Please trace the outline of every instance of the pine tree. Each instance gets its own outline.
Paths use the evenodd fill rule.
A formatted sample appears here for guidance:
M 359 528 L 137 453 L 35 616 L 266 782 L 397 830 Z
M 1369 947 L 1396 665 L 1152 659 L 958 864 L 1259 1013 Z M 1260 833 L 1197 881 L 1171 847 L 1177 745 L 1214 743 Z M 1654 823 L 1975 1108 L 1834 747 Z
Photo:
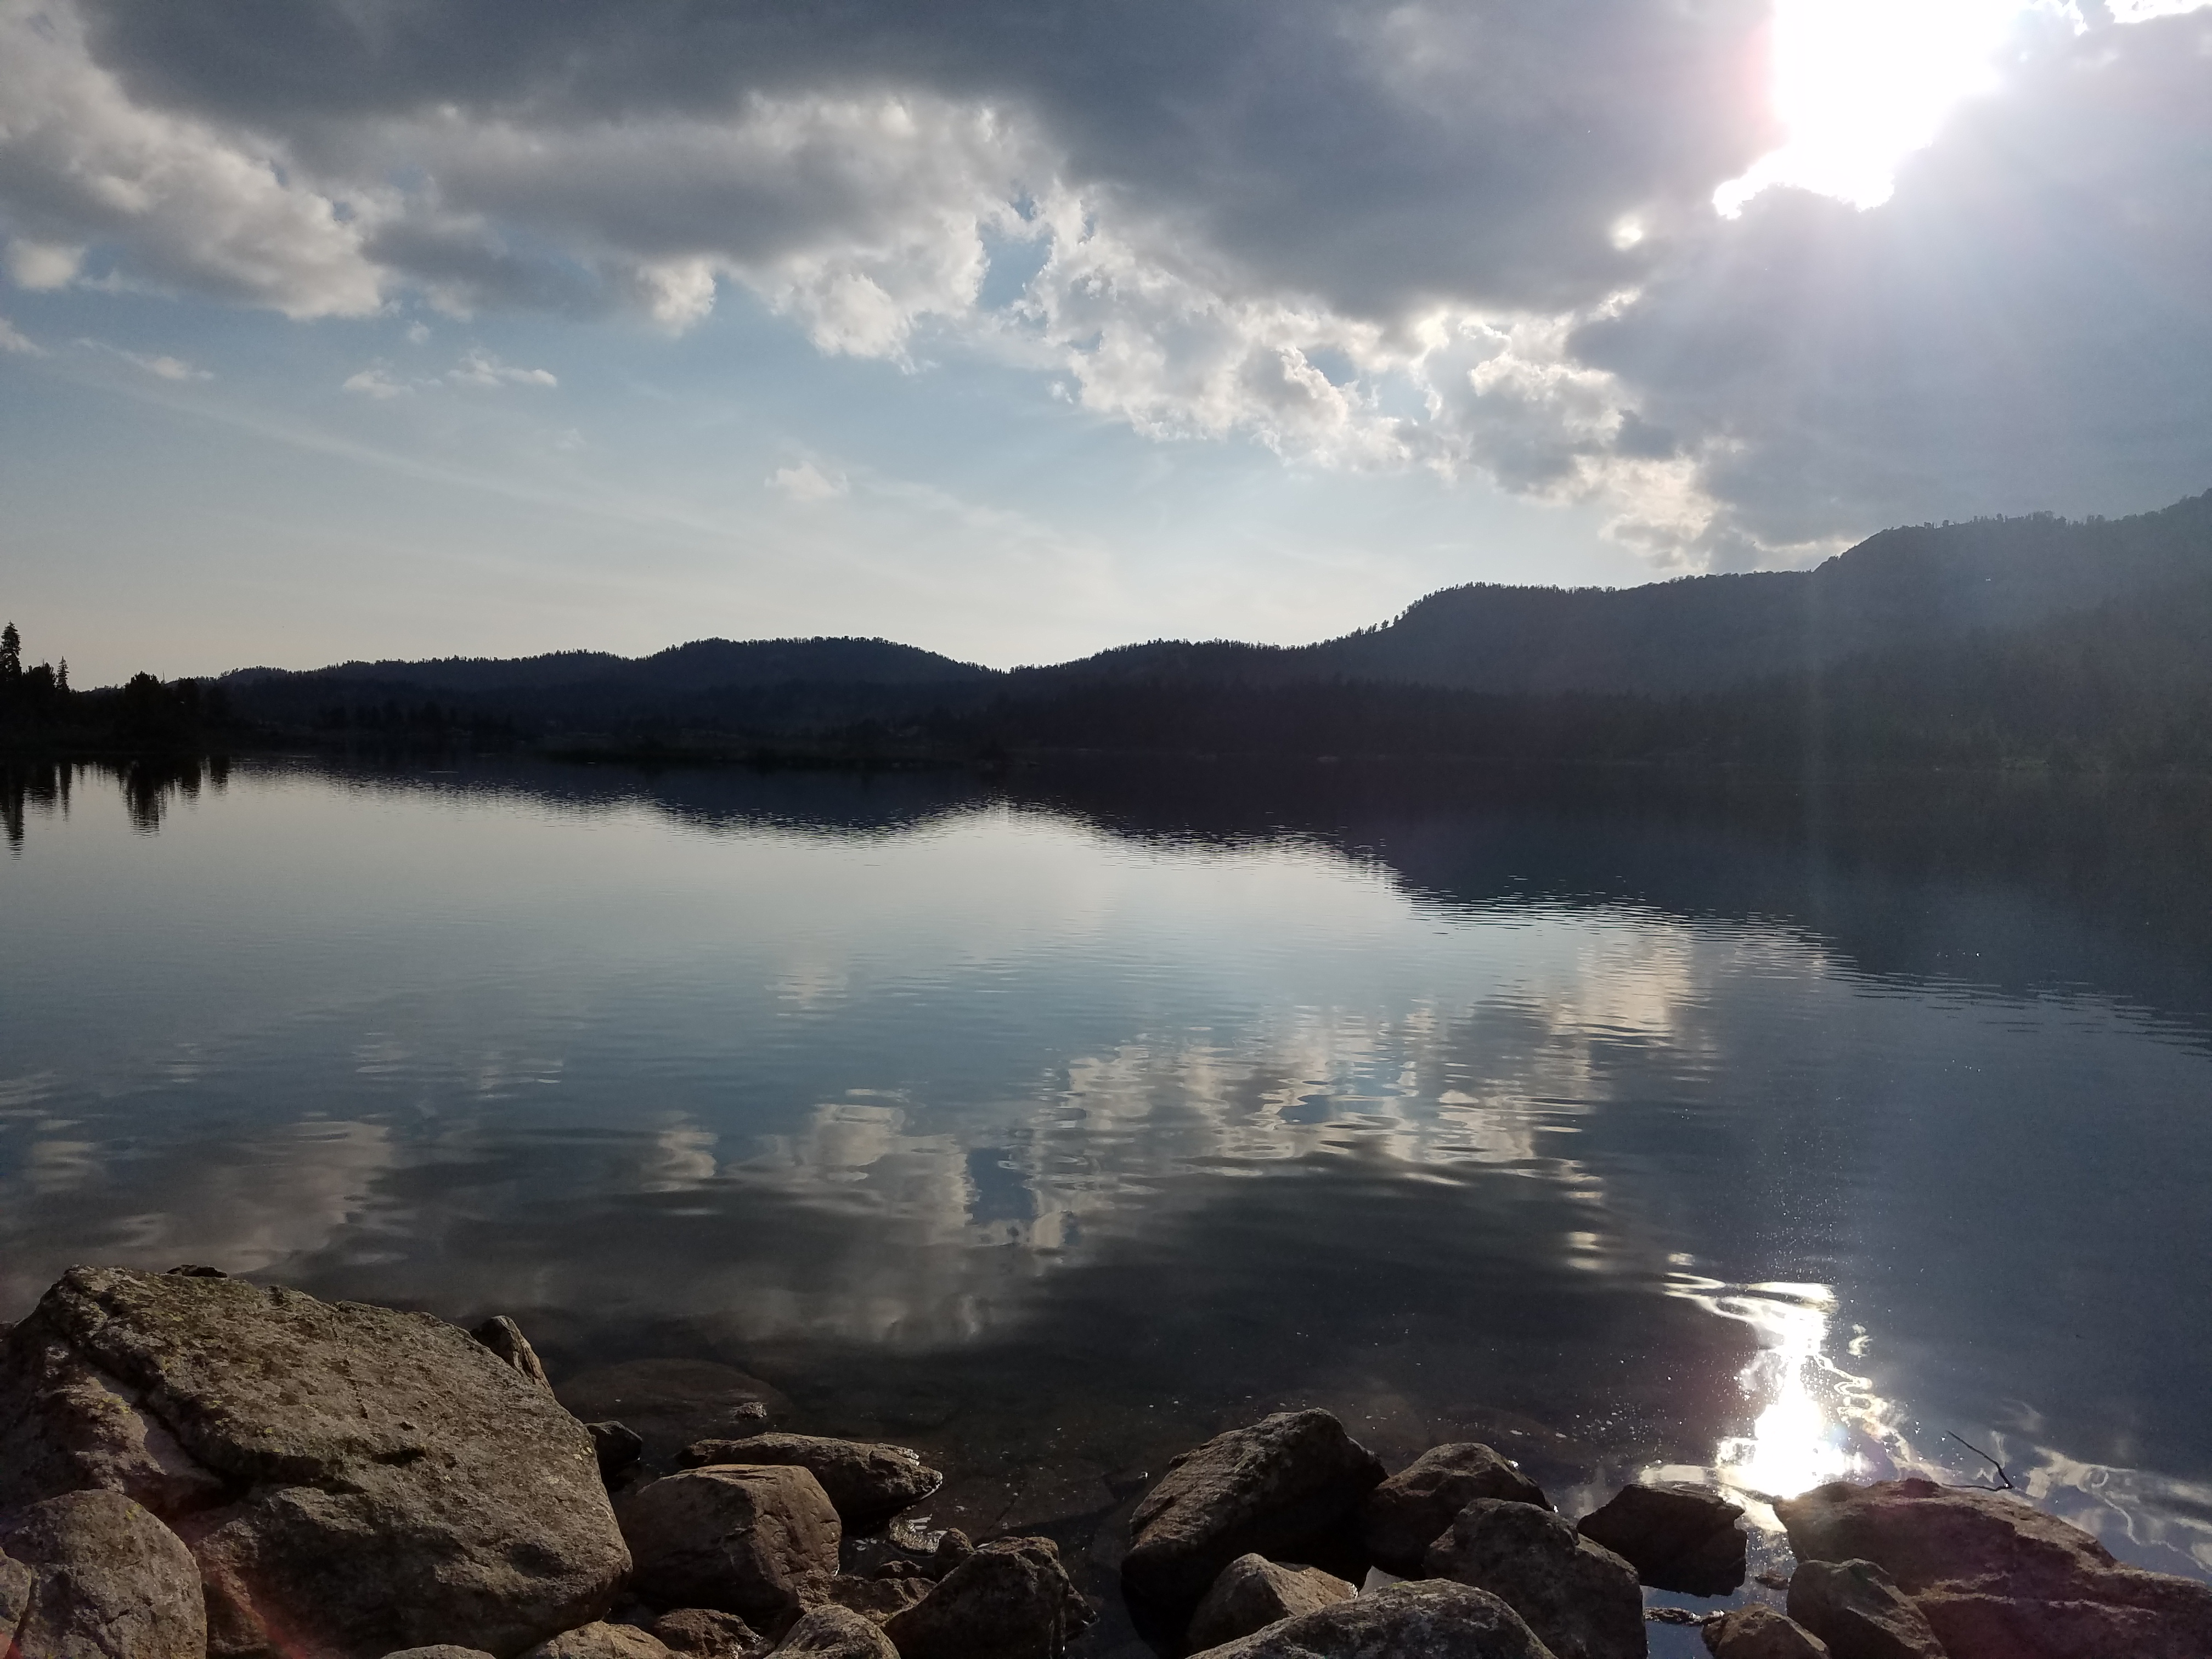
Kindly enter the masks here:
M 0 629 L 0 681 L 11 684 L 20 678 L 21 671 L 20 635 L 14 623 L 10 622 Z
M 65 657 L 59 659 L 57 670 L 56 684 L 58 692 L 64 694 L 70 692 L 68 664 Z

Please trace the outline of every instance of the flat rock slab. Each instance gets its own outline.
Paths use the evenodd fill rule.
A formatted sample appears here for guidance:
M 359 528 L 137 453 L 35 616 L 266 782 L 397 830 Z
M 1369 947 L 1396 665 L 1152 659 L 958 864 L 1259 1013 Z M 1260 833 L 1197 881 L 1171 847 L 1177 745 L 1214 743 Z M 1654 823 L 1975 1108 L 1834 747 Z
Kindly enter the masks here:
M 1521 1503 L 1482 1498 L 1462 1509 L 1449 1532 L 1432 1545 L 1424 1562 L 1428 1573 L 1492 1593 L 1510 1607 L 1558 1659 L 1643 1659 L 1646 1648 L 1643 1598 L 1634 1568 L 1624 1559 L 1582 1535 L 1561 1516 Z
M 585 1430 L 546 1391 L 460 1329 L 426 1316 L 316 1298 L 240 1279 L 76 1267 L 0 1345 L 0 1509 L 81 1489 L 123 1492 L 173 1525 L 197 1559 L 206 1594 L 210 1651 L 223 1658 L 372 1659 L 405 1648 L 447 1643 L 507 1655 L 603 1613 L 629 1565 Z
M 1789 1616 L 1825 1641 L 1836 1659 L 1947 1659 L 1946 1651 L 1923 1613 L 1877 1565 L 1863 1560 L 1802 1562 L 1794 1572 L 1788 1595 Z
M 1703 1596 L 1727 1595 L 1745 1581 L 1747 1536 L 1742 1522 L 1743 1509 L 1708 1488 L 1681 1483 L 1631 1485 L 1577 1524 L 1579 1533 L 1628 1560 L 1636 1568 L 1642 1583 L 1656 1589 Z
M 1048 1538 L 1027 1537 L 993 1540 L 974 1549 L 916 1603 L 890 1618 L 883 1628 L 902 1659 L 1057 1659 L 1072 1637 L 1091 1622 L 1092 1613 L 1064 1571 L 1055 1545 Z
M 944 1480 L 943 1474 L 925 1465 L 917 1451 L 891 1444 L 786 1433 L 770 1433 L 738 1439 L 707 1439 L 689 1445 L 678 1461 L 685 1468 L 716 1464 L 793 1465 L 813 1473 L 849 1532 L 863 1533 L 877 1529 L 900 1511 L 935 1492 Z
M 556 1636 L 528 1650 L 521 1659 L 669 1659 L 669 1650 L 652 1634 L 632 1625 L 602 1622 L 593 1622 Z
M 1479 1498 L 1518 1501 L 1549 1510 L 1551 1504 L 1539 1486 L 1491 1447 L 1477 1443 L 1455 1443 L 1431 1448 L 1406 1468 L 1385 1480 L 1367 1496 L 1360 1512 L 1361 1539 L 1377 1565 L 1402 1576 L 1417 1573 L 1427 1547 L 1445 1532 L 1462 1509 Z
M 2092 1535 L 2013 1495 L 1910 1480 L 1858 1486 L 1835 1482 L 1776 1505 L 1801 1559 L 1864 1559 L 1877 1565 L 1923 1613 L 1950 1659 L 2197 1659 L 2212 1652 L 2212 1585 L 2120 1565 Z
M 744 1437 L 768 1430 L 790 1415 L 790 1401 L 775 1387 L 736 1368 L 710 1361 L 675 1358 L 647 1358 L 595 1368 L 566 1379 L 555 1389 L 562 1402 L 581 1421 L 618 1420 L 641 1437 L 647 1457 L 665 1466 L 682 1448 L 703 1438 Z
M 200 1659 L 207 1642 L 199 1570 L 183 1542 L 146 1509 L 117 1492 L 87 1492 L 45 1499 L 0 1522 L 0 1551 L 13 1566 L 0 1589 L 9 1659 Z
M 700 1607 L 730 1612 L 770 1628 L 779 1627 L 803 1607 L 822 1600 L 838 1568 L 842 1529 L 836 1511 L 813 1475 L 804 1468 L 787 1465 L 715 1467 L 687 1471 L 652 1482 L 623 1501 L 621 1522 L 635 1561 L 634 1587 L 642 1598 L 659 1607 Z
M 794 1625 L 772 1652 L 781 1659 L 901 1659 L 898 1650 L 875 1624 L 848 1609 L 835 1605 L 826 1605 L 811 1609 Z
M 1830 1650 L 1826 1644 L 1804 1627 L 1766 1605 L 1755 1603 L 1733 1610 L 1704 1626 L 1701 1633 L 1705 1645 L 1715 1659 L 1829 1659 Z
M 1394 1584 L 1291 1619 L 1229 1644 L 1205 1650 L 1201 1659 L 1557 1659 L 1510 1607 L 1493 1595 L 1448 1580 Z
M 1384 1479 L 1381 1463 L 1327 1411 L 1310 1410 L 1273 1414 L 1255 1425 L 1224 1433 L 1179 1457 L 1136 1504 L 1131 1517 L 1132 1546 L 1121 1564 L 1122 1585 L 1133 1600 L 1162 1608 L 1191 1609 L 1232 1560 L 1253 1552 L 1272 1559 L 1305 1559 L 1308 1546 L 1351 1521 L 1362 1500 Z
M 1354 1585 L 1322 1570 L 1277 1564 L 1256 1553 L 1247 1553 L 1224 1569 L 1193 1615 L 1186 1638 L 1189 1648 L 1200 1650 L 1221 1645 L 1279 1622 L 1350 1598 L 1358 1592 Z
M 383 1659 L 493 1659 L 493 1656 L 487 1655 L 481 1650 L 446 1644 L 441 1644 L 396 1650 L 385 1656 Z

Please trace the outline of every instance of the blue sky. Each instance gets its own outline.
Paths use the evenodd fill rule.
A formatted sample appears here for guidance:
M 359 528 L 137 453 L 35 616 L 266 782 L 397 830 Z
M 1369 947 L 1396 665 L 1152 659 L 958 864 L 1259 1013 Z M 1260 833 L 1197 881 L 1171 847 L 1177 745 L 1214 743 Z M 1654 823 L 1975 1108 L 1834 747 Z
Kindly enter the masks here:
M 2088 7 L 1997 0 L 1577 0 L 1574 5 L 1012 0 L 816 8 L 318 0 L 182 9 L 149 0 L 0 0 L 0 606 L 80 682 L 374 656 L 509 654 L 581 646 L 636 653 L 703 635 L 878 634 L 994 665 L 1051 660 L 1156 635 L 1310 641 L 1384 619 L 1431 589 L 1464 580 L 1623 584 L 1699 571 L 1807 564 L 1887 524 L 2007 511 L 2130 512 L 2212 483 L 2212 11 L 2172 0 Z

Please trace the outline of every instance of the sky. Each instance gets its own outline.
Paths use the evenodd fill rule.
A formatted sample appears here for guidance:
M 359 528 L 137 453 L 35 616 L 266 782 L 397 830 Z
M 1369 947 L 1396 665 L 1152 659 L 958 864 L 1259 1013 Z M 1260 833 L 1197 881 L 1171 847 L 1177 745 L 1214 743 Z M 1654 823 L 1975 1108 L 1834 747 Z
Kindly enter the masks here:
M 1434 588 L 1474 580 L 1620 586 L 1703 572 L 1808 566 L 1883 526 L 2002 513 L 2126 514 L 2212 488 L 2212 5 L 2178 0 L 0 0 L 0 601 L 33 660 L 68 657 L 76 683 L 383 657 L 652 649 L 704 635 L 881 635 L 996 666 L 1054 660 L 1154 636 L 1313 641 L 1385 620 Z

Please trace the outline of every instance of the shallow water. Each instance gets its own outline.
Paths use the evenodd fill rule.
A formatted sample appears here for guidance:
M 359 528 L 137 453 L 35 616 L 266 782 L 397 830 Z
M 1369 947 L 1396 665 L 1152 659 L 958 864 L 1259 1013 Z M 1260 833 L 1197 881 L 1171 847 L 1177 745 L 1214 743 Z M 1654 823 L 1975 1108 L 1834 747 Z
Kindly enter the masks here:
M 2212 1303 L 2203 1194 L 2212 1188 L 2212 921 L 2204 800 L 2189 792 L 1935 781 L 1813 792 L 1631 776 L 1565 782 L 1327 767 L 1257 775 L 1215 768 L 878 778 L 473 766 L 374 771 L 266 762 L 194 777 L 20 772 L 8 780 L 0 911 L 0 1317 L 18 1317 L 68 1262 L 198 1263 L 464 1319 L 515 1314 L 560 1375 L 642 1355 L 719 1359 L 781 1386 L 805 1428 L 896 1435 L 957 1468 L 939 1521 L 1049 1528 L 1103 1583 L 1119 1477 L 1262 1408 L 1323 1403 L 1392 1460 L 1441 1438 L 1486 1437 L 1523 1458 L 1567 1508 L 1655 1466 L 1759 1494 L 1909 1468 L 1990 1478 L 1955 1434 L 2131 1561 L 2212 1577 Z

